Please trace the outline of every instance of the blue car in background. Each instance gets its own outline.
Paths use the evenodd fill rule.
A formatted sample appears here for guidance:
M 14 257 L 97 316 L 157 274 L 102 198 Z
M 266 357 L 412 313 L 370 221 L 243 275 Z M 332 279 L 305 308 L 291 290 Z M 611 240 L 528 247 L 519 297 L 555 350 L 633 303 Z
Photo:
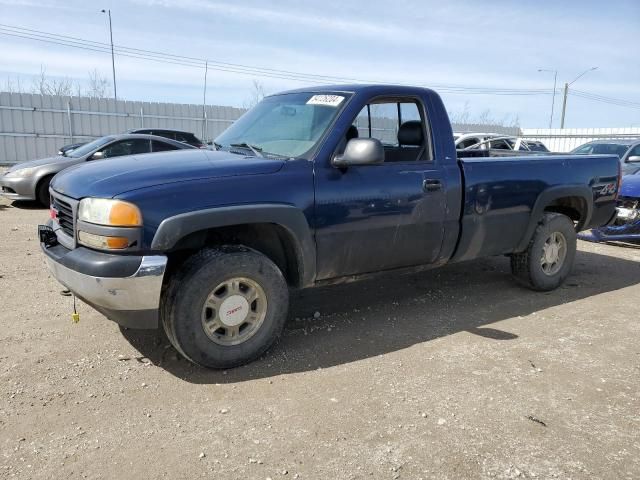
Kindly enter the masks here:
M 595 242 L 638 242 L 640 239 L 640 174 L 626 175 L 622 178 L 622 182 L 617 207 L 617 215 L 615 221 L 611 225 L 582 232 L 578 235 L 580 239 Z

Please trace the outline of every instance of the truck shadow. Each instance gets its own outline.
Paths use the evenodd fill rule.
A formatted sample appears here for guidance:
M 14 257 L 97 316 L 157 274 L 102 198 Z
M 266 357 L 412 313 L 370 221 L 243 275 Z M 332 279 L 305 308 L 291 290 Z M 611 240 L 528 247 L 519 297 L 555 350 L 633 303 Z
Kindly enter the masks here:
M 260 359 L 248 365 L 226 371 L 210 370 L 193 365 L 179 356 L 158 332 L 122 330 L 128 341 L 155 365 L 186 381 L 199 384 L 240 382 L 279 375 L 327 368 L 389 353 L 463 331 L 478 335 L 488 342 L 510 341 L 519 338 L 516 334 L 487 326 L 502 320 L 526 316 L 556 306 L 637 284 L 640 280 L 640 263 L 601 254 L 578 251 L 574 272 L 564 286 L 553 292 L 534 292 L 516 285 L 509 275 L 509 261 L 505 258 L 494 258 L 448 266 L 441 269 L 408 275 L 390 275 L 360 282 L 300 291 L 293 294 L 288 322 L 280 342 Z M 521 322 L 532 322 L 536 319 L 520 318 Z M 315 311 L 321 314 L 314 319 Z

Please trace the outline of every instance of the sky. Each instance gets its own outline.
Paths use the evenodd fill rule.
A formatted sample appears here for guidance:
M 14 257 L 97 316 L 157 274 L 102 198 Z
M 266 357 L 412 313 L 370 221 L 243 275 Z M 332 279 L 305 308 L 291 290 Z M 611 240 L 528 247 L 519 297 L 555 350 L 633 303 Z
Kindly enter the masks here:
M 554 74 L 538 69 L 557 70 L 558 80 L 553 127 L 559 127 L 563 85 L 591 67 L 599 67 L 574 82 L 569 89 L 636 103 L 632 108 L 568 95 L 565 127 L 640 127 L 640 42 L 637 35 L 640 22 L 640 0 L 545 0 L 531 1 L 393 0 L 322 1 L 214 0 L 84 0 L 0 0 L 0 25 L 25 28 L 98 42 L 109 43 L 108 18 L 100 9 L 111 9 L 114 41 L 116 45 L 228 63 L 377 82 L 425 85 L 498 89 L 547 90 L 537 95 L 476 94 L 464 91 L 443 90 L 442 96 L 449 112 L 458 116 L 467 109 L 471 121 L 488 111 L 491 118 L 508 123 L 517 120 L 522 128 L 545 128 L 549 126 Z M 68 77 L 84 82 L 92 69 L 111 79 L 111 55 L 0 34 L 0 91 L 9 79 L 19 79 L 26 89 L 43 67 L 51 77 Z M 204 69 L 131 58 L 115 55 L 118 98 L 133 100 L 202 104 Z M 325 82 L 307 82 L 209 69 L 207 76 L 207 103 L 214 105 L 243 106 L 250 102 L 254 81 L 258 81 L 268 93 Z

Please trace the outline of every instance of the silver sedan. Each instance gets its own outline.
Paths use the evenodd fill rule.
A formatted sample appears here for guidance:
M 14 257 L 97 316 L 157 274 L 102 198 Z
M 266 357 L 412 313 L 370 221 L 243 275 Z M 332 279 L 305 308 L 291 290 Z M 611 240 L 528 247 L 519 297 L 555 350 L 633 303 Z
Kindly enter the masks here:
M 20 163 L 10 168 L 0 179 L 0 194 L 13 201 L 18 200 L 38 200 L 44 207 L 49 207 L 49 184 L 54 175 L 66 168 L 85 162 L 122 156 L 182 149 L 193 149 L 193 146 L 159 136 L 139 134 L 122 134 L 102 137 L 90 142 L 62 155 Z

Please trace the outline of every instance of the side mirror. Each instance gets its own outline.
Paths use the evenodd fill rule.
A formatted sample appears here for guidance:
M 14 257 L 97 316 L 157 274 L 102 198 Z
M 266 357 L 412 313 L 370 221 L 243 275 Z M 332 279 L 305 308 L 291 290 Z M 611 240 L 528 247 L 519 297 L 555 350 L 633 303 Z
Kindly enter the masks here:
M 100 160 L 106 158 L 104 152 L 102 151 L 97 151 L 88 159 L 91 160 Z
M 335 157 L 332 162 L 333 166 L 341 168 L 353 165 L 369 165 L 382 164 L 384 161 L 384 148 L 382 144 L 378 139 L 372 138 L 355 138 L 348 141 L 344 153 Z
M 640 156 L 635 155 L 627 158 L 626 162 L 630 162 L 631 163 L 636 162 L 640 162 Z

